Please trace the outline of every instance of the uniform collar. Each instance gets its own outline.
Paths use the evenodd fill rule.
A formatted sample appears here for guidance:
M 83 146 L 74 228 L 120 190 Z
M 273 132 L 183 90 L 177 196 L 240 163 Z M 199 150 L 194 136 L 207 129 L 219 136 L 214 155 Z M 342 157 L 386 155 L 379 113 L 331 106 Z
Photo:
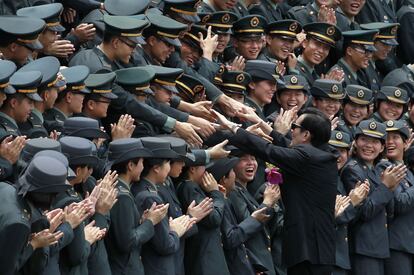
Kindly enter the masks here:
M 317 12 L 319 12 L 320 7 L 319 9 L 319 7 L 316 3 L 316 1 L 314 1 L 311 3 L 311 7 Z
M 307 62 L 303 59 L 302 55 L 301 54 L 298 58 L 298 62 L 306 68 L 306 70 L 308 70 L 311 74 L 314 70 L 314 67 L 313 67 Z
M 354 78 L 355 79 L 359 78 L 357 76 L 357 72 L 353 71 L 346 61 L 345 62 L 344 58 L 342 58 L 337 62 L 343 65 L 341 66 L 344 66 L 351 74 Z
M 2 117 L 9 121 L 10 122 L 17 128 L 18 128 L 18 126 L 16 122 L 13 118 L 9 116 L 5 113 L 4 112 L 0 112 L 0 117 Z
M 52 109 L 59 114 L 61 114 L 66 120 L 68 117 L 66 114 L 56 107 L 53 107 Z
M 42 124 L 44 123 L 44 119 L 43 116 L 41 112 L 35 108 L 32 110 L 32 112 L 35 116 L 39 118 Z
M 129 192 L 130 190 L 130 185 L 123 180 L 119 177 L 118 178 L 118 184 L 119 184 L 128 189 Z

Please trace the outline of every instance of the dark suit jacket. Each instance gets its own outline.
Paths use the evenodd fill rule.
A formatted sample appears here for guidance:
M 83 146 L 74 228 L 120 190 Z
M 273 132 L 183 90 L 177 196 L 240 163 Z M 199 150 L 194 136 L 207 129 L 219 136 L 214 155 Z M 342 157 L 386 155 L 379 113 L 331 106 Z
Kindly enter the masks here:
M 320 149 L 308 144 L 297 145 L 291 148 L 286 148 L 273 145 L 256 136 L 249 133 L 243 129 L 239 129 L 234 137 L 230 139 L 232 144 L 268 162 L 275 164 L 281 169 L 284 179 L 282 187 L 282 198 L 286 208 L 283 241 L 283 256 L 288 268 L 304 261 L 309 261 L 313 264 L 335 264 L 335 237 L 334 208 L 336 196 L 336 185 L 337 177 L 336 156 L 330 152 Z M 281 135 L 273 133 L 276 137 Z M 275 140 L 284 140 L 280 138 Z

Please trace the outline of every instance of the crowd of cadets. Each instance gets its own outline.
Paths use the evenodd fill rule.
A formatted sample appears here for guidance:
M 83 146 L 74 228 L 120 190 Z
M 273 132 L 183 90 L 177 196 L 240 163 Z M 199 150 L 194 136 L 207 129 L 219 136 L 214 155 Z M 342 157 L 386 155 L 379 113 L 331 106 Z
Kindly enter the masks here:
M 414 157 L 412 128 L 414 124 L 414 71 L 413 1 L 311 0 L 166 0 L 156 3 L 145 0 L 73 0 L 69 1 L 1 0 L 0 5 L 0 181 L 0 274 L 134 274 L 167 275 L 287 274 L 290 267 L 302 261 L 312 261 L 321 256 L 302 253 L 285 241 L 283 186 L 266 184 L 265 171 L 267 163 L 251 152 L 230 145 L 233 137 L 217 120 L 218 112 L 272 143 L 272 137 L 266 130 L 269 125 L 285 138 L 285 145 L 289 147 L 290 129 L 305 128 L 294 121 L 298 112 L 313 105 L 332 120 L 331 146 L 338 151 L 337 198 L 335 204 L 336 260 L 318 263 L 336 266 L 333 274 L 413 275 L 414 233 Z

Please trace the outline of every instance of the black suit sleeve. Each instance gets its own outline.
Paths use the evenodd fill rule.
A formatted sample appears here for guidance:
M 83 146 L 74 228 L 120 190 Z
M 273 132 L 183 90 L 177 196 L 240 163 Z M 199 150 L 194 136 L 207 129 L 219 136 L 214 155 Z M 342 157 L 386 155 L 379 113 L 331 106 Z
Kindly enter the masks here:
M 271 163 L 276 164 L 283 170 L 288 171 L 293 174 L 302 174 L 306 163 L 309 157 L 304 151 L 296 148 L 285 148 L 273 145 L 273 144 L 268 142 L 257 136 L 250 133 L 243 129 L 239 128 L 237 132 L 234 136 L 230 138 L 230 143 L 251 154 L 267 162 Z

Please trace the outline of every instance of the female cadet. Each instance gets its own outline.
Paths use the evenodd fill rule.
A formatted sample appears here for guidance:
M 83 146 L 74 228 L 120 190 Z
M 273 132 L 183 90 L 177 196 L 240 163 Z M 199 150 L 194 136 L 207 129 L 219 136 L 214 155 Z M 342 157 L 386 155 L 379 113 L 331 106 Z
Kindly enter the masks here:
M 407 91 L 401 88 L 397 87 L 387 86 L 383 86 L 377 95 L 376 101 L 376 112 L 372 116 L 372 118 L 379 122 L 384 122 L 388 120 L 397 120 L 401 119 L 403 115 L 408 109 L 409 97 Z
M 404 274 L 413 274 L 413 263 L 414 245 L 412 241 L 413 235 L 412 229 L 414 225 L 414 198 L 412 195 L 414 191 L 414 175 L 408 169 L 406 177 L 401 180 L 394 191 L 393 210 L 395 212 L 388 216 L 389 220 L 389 224 L 388 231 L 389 235 L 390 257 L 386 260 L 385 269 L 387 275 Z M 405 150 L 408 146 L 407 142 L 410 136 L 409 128 L 401 121 L 390 121 L 385 122 L 387 127 L 386 154 L 388 161 L 383 161 L 378 164 L 377 167 L 381 173 L 387 165 L 397 165 L 403 163 L 403 158 Z
M 369 89 L 362 86 L 356 85 L 349 85 L 345 88 L 346 96 L 343 101 L 342 110 L 343 110 L 338 125 L 337 130 L 347 133 L 353 140 L 355 133 L 356 127 L 362 120 L 367 119 L 369 112 L 369 105 L 371 104 L 373 97 L 372 91 Z
M 361 205 L 356 218 L 349 231 L 350 237 L 350 255 L 352 266 L 352 274 L 358 275 L 363 274 L 384 274 L 384 267 L 385 259 L 389 257 L 389 250 L 387 226 L 387 213 L 386 208 L 393 198 L 393 191 L 400 181 L 405 175 L 406 168 L 401 165 L 394 167 L 387 167 L 382 175 L 378 174 L 375 169 L 375 164 L 381 159 L 386 138 L 386 132 L 385 125 L 371 119 L 360 122 L 355 132 L 355 140 L 352 157 L 345 166 L 342 172 L 341 178 L 347 192 L 350 193 L 358 181 L 362 182 L 366 180 L 370 181 L 370 191 L 366 199 L 365 203 Z

